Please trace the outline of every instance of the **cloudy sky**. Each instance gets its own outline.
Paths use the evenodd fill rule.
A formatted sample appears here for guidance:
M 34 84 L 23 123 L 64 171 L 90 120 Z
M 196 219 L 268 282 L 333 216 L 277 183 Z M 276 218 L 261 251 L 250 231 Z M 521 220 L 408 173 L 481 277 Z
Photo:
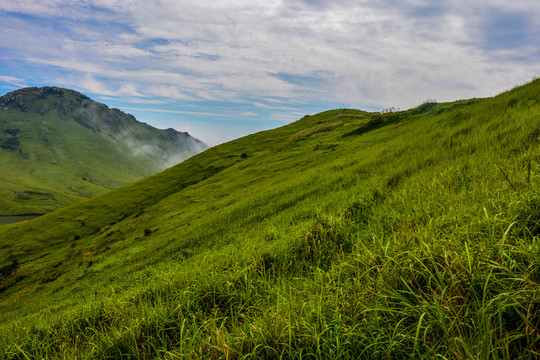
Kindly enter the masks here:
M 0 95 L 25 86 L 59 86 L 78 90 L 96 100 L 134 115 L 140 120 L 160 128 L 172 127 L 191 134 L 212 145 L 265 129 L 278 127 L 304 116 L 332 108 L 348 107 L 376 111 L 392 106 L 405 109 L 418 105 L 427 99 L 450 101 L 464 98 L 492 96 L 540 75 L 540 0 L 528 0 L 251 0 L 0 0 Z

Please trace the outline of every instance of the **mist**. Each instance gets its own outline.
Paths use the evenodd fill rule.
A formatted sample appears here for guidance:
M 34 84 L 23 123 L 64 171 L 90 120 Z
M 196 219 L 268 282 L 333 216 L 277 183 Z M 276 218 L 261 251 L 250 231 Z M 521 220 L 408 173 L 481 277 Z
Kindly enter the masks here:
M 190 157 L 207 149 L 207 145 L 185 132 L 181 132 L 171 128 L 167 129 L 157 129 L 145 123 L 137 121 L 133 115 L 127 114 L 118 109 L 112 108 L 88 99 L 82 101 L 80 106 L 74 113 L 74 118 L 77 123 L 98 133 L 110 141 L 122 152 L 126 152 L 142 161 L 150 161 L 156 164 L 156 170 L 162 171 L 183 161 Z

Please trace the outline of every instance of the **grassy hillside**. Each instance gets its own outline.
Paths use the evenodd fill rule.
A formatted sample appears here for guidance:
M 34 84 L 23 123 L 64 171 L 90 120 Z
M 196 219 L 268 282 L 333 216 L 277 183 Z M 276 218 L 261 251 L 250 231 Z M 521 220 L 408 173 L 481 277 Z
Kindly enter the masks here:
M 42 88 L 25 88 L 0 97 L 0 168 L 0 215 L 31 214 L 42 214 L 102 193 L 117 187 L 156 173 L 207 147 L 186 133 L 180 133 L 173 129 L 159 130 L 138 121 L 132 116 L 98 103 L 79 93 L 65 89 L 46 87 Z
M 355 359 L 359 358 L 534 359 L 540 355 L 539 261 L 540 203 L 540 79 L 493 98 L 467 100 L 441 104 L 427 103 L 411 110 L 381 115 L 343 108 L 305 117 L 285 127 L 248 136 L 207 150 L 162 173 L 30 221 L 0 227 L 0 359 L 49 358 L 131 359 L 274 358 Z

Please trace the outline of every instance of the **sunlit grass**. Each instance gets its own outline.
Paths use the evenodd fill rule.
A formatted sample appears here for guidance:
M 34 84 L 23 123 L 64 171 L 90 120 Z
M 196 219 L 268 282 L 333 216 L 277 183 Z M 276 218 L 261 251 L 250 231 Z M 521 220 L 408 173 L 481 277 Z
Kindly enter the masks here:
M 419 358 L 460 359 L 536 359 L 539 355 L 540 326 L 538 252 L 540 248 L 539 144 L 540 85 L 537 81 L 494 98 L 424 106 L 404 112 L 381 115 L 341 109 L 307 117 L 286 127 L 249 136 L 209 150 L 161 174 L 25 224 L 0 228 L 0 265 L 9 266 L 15 258 L 20 265 L 3 278 L 0 299 L 0 359 L 32 358 L 237 359 L 258 358 L 369 359 Z

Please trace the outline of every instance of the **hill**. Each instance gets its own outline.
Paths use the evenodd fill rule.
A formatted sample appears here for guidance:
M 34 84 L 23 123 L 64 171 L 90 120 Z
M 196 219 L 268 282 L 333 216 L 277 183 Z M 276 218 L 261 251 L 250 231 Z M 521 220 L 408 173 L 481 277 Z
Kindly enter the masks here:
M 539 352 L 540 305 L 539 239 L 540 79 L 492 98 L 464 100 L 448 103 L 429 102 L 410 110 L 386 114 L 340 109 L 305 117 L 284 127 L 251 135 L 210 149 L 156 175 L 30 221 L 0 227 L 0 267 L 2 274 L 0 299 L 0 358 L 219 358 L 358 359 L 415 358 L 496 359 L 535 358 Z
M 133 116 L 108 107 L 74 91 L 55 87 L 20 89 L 0 97 L 0 165 L 2 169 L 0 176 L 0 215 L 31 214 L 42 214 L 102 193 L 124 184 L 130 183 L 163 170 L 206 148 L 204 144 L 188 134 L 171 129 L 161 130 L 137 121 Z

